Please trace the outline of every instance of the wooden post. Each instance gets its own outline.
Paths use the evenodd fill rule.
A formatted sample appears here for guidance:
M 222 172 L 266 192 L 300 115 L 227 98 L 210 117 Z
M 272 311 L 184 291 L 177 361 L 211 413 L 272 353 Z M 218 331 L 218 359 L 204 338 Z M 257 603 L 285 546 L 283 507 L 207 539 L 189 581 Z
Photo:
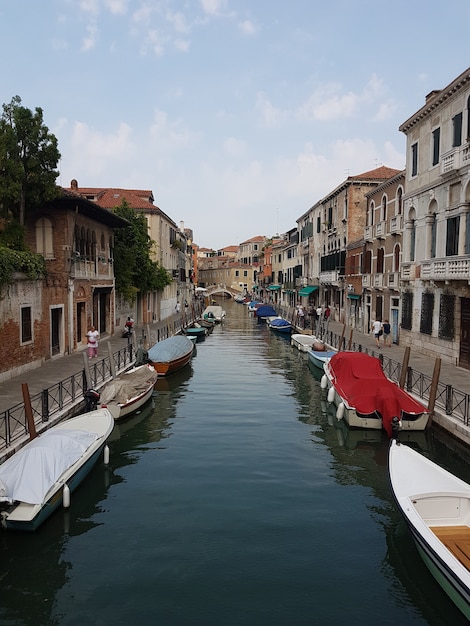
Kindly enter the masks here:
M 112 378 L 115 379 L 116 377 L 116 370 L 114 361 L 113 357 L 112 348 L 110 343 L 109 341 L 107 345 L 108 349 L 108 354 L 110 362 L 110 367 Z
M 410 355 L 410 348 L 409 346 L 405 348 L 405 351 L 402 366 L 401 374 L 399 384 L 400 389 L 404 389 L 405 384 L 406 380 L 407 371 L 409 363 Z
M 441 358 L 436 358 L 431 385 L 429 400 L 428 404 L 429 416 L 427 424 L 427 427 L 431 427 L 434 410 L 437 393 L 438 384 L 440 375 L 441 363 Z
M 84 366 L 85 374 L 87 389 L 92 389 L 92 383 L 90 370 L 86 351 L 83 352 Z
M 341 351 L 343 346 L 343 342 L 346 328 L 346 325 L 344 324 L 339 342 L 338 349 L 338 351 Z
M 348 345 L 348 350 L 350 351 L 352 347 L 353 329 L 351 327 L 350 334 Z
M 31 402 L 29 391 L 27 383 L 22 383 L 22 391 L 26 418 L 28 427 L 28 431 L 30 436 L 30 441 L 37 437 L 37 433 L 34 421 Z

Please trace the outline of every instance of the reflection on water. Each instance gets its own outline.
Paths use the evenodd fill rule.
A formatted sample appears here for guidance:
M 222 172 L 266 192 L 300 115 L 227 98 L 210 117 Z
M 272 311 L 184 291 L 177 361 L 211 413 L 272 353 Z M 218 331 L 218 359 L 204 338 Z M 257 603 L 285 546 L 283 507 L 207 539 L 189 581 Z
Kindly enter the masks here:
M 176 624 L 233 625 L 388 624 L 464 624 L 462 618 L 428 573 L 393 502 L 387 480 L 388 439 L 379 431 L 351 431 L 337 418 L 320 385 L 321 373 L 310 364 L 306 355 L 291 347 L 288 338 L 275 334 L 250 316 L 243 305 L 224 301 L 227 317 L 199 347 L 190 365 L 174 375 L 157 381 L 155 394 L 141 412 L 116 426 L 110 441 L 110 467 L 98 464 L 72 499 L 70 511 L 59 511 L 36 534 L 26 535 L 2 533 L 2 596 L 0 622 L 7 624 Z M 408 433 L 403 434 L 409 444 L 469 478 L 464 451 L 435 433 Z

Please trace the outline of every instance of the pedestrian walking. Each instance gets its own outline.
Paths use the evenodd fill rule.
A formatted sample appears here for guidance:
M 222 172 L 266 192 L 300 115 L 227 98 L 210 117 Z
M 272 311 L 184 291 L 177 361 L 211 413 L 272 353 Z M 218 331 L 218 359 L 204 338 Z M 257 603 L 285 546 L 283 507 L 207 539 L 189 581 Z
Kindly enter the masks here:
M 175 306 L 175 314 L 179 314 L 181 309 L 180 307 L 180 303 L 178 300 Z
M 384 347 L 391 347 L 392 343 L 391 338 L 391 328 L 390 324 L 388 320 L 385 320 L 383 324 Z
M 380 337 L 382 336 L 383 332 L 383 326 L 381 320 L 377 320 L 372 323 L 371 331 L 373 332 L 376 341 L 376 345 L 379 349 L 380 347 Z
M 97 353 L 98 349 L 99 333 L 93 325 L 87 333 L 87 337 L 88 359 L 95 358 L 99 355 Z

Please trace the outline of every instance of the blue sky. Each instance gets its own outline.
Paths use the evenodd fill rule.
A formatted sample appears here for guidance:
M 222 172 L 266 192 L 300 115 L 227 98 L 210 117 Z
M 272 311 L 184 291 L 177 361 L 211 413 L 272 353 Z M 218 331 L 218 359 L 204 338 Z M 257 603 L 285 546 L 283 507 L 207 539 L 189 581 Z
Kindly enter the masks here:
M 61 155 L 59 184 L 69 187 L 72 177 L 82 186 L 153 189 L 156 204 L 178 224 L 182 219 L 200 246 L 218 248 L 238 243 L 257 235 L 271 235 L 293 228 L 299 216 L 347 177 L 384 165 L 400 169 L 405 166 L 405 137 L 397 127 L 422 106 L 430 90 L 443 88 L 469 66 L 470 0 L 386 0 L 289 0 L 14 0 L 0 0 L 1 104 L 18 94 L 26 108 L 42 107 L 45 123 L 58 139 Z

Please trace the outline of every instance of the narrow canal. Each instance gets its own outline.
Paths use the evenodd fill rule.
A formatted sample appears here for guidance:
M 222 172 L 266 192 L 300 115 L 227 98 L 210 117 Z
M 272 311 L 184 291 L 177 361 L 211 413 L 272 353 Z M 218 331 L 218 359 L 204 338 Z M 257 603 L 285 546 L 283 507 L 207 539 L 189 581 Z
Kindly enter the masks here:
M 289 340 L 256 323 L 243 306 L 226 300 L 227 319 L 204 342 L 199 343 L 190 367 L 168 379 L 160 379 L 152 405 L 114 429 L 110 444 L 111 462 L 107 469 L 100 463 L 73 497 L 71 509 L 57 512 L 36 534 L 0 533 L 1 551 L 0 625 L 102 625 L 223 626 L 362 625 L 462 625 L 465 620 L 428 573 L 395 506 L 388 485 L 387 463 L 388 441 L 379 433 L 345 430 L 330 411 L 319 383 L 320 374 L 310 367 L 304 355 L 290 346 Z M 470 470 L 465 461 L 465 451 L 441 436 L 418 434 L 410 442 L 469 482 Z

